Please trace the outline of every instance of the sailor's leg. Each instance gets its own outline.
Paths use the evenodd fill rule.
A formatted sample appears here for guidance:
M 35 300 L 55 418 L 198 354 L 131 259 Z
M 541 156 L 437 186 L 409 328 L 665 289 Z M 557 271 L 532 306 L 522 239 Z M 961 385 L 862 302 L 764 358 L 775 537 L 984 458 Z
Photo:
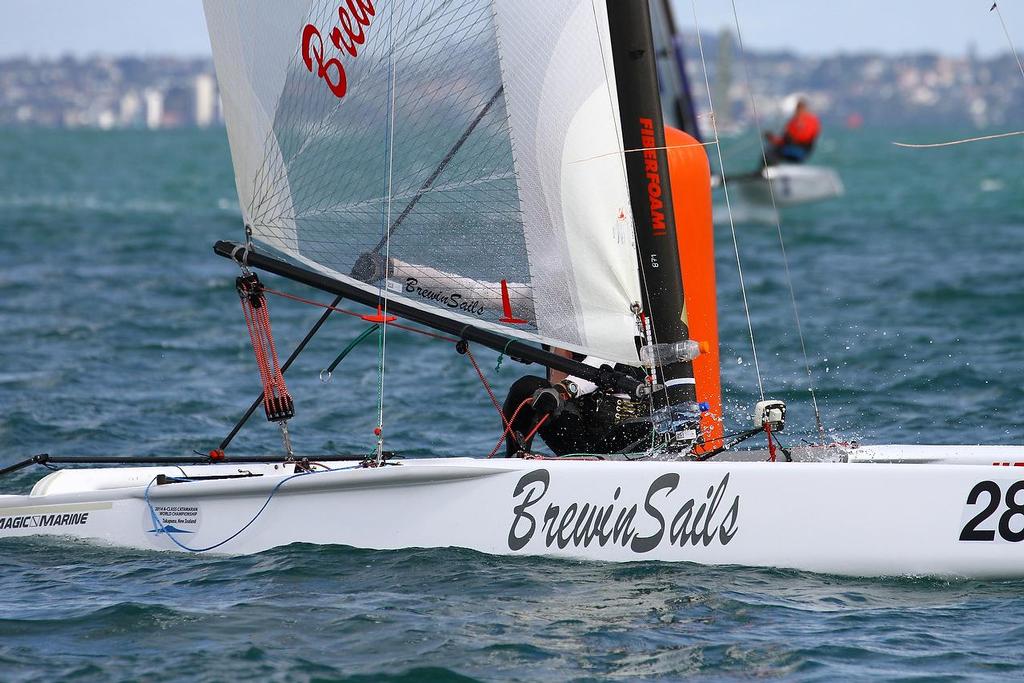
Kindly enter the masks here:
M 806 160 L 809 151 L 804 147 L 794 144 L 786 144 L 780 151 L 780 155 L 783 160 L 794 163 L 801 163 Z
M 587 424 L 579 414 L 567 406 L 555 421 L 550 419 L 537 431 L 551 451 L 556 455 L 599 453 L 604 451 L 595 450 L 597 442 L 591 425 Z
M 594 453 L 613 453 L 622 452 L 635 453 L 647 451 L 652 446 L 653 426 L 649 421 L 625 422 L 614 426 L 607 431 L 596 445 Z
M 524 437 L 532 431 L 539 417 L 532 407 L 528 403 L 524 405 L 524 401 L 530 399 L 537 390 L 553 386 L 547 379 L 535 376 L 524 376 L 518 380 L 511 386 L 503 407 L 503 413 L 505 420 L 512 420 L 512 431 L 506 436 L 506 457 L 513 457 L 523 449 L 529 450 L 529 443 L 520 444 L 520 438 Z

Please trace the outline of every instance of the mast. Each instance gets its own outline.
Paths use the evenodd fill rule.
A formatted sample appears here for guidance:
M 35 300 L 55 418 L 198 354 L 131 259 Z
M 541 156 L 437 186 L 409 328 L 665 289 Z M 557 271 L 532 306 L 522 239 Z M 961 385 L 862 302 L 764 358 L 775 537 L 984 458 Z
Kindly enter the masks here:
M 701 140 L 691 88 L 685 65 L 685 54 L 682 43 L 682 37 L 678 32 L 670 0 L 660 0 L 667 30 L 670 36 L 672 53 L 681 88 L 680 94 L 675 103 L 677 114 L 682 130 L 696 139 Z
M 629 150 L 645 148 L 644 152 L 625 153 L 625 165 L 636 235 L 642 294 L 642 306 L 653 332 L 653 342 L 664 345 L 689 339 L 675 228 L 675 220 L 658 83 L 648 0 L 607 0 L 611 44 L 624 149 Z M 667 388 L 656 393 L 656 407 L 696 401 L 692 362 L 669 362 L 656 368 L 656 381 Z

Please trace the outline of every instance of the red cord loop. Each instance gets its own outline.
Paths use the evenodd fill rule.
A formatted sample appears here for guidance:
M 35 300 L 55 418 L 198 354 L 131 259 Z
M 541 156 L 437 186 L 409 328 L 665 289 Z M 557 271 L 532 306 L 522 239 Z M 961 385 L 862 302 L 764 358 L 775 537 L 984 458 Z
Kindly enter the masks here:
M 470 360 L 492 403 L 505 425 L 504 431 L 495 446 L 487 457 L 491 458 L 495 456 L 501 448 L 510 432 L 519 443 L 520 448 L 525 448 L 524 446 L 536 432 L 546 419 L 547 415 L 542 418 L 528 436 L 523 440 L 519 440 L 518 435 L 512 432 L 512 426 L 521 409 L 532 402 L 532 398 L 528 398 L 521 402 L 510 418 L 506 416 L 491 387 L 474 357 L 467 342 L 460 340 L 460 353 L 465 353 Z
M 522 408 L 531 403 L 533 398 L 527 398 L 520 403 L 513 413 L 510 419 L 506 419 L 503 412 L 501 412 L 502 419 L 506 422 L 506 426 L 501 436 L 495 446 L 487 457 L 492 459 L 497 453 L 505 442 L 506 438 L 512 430 L 512 425 Z M 523 445 L 521 441 L 519 444 L 522 449 Z
M 267 419 L 274 422 L 286 420 L 294 417 L 294 405 L 286 387 L 273 338 L 268 309 L 263 286 L 255 273 L 236 278 L 236 285 L 259 370 L 263 387 L 263 403 Z

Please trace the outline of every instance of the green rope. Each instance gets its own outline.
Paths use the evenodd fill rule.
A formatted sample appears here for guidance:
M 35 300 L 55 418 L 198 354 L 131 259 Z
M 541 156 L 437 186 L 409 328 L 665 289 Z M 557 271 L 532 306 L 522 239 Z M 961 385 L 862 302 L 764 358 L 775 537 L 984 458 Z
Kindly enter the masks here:
M 381 330 L 381 326 L 377 323 L 372 323 L 352 340 L 348 344 L 325 370 L 321 371 L 321 381 L 328 382 L 335 369 L 356 347 L 372 335 L 372 334 Z M 381 366 L 378 365 L 379 374 L 378 393 L 378 402 L 382 401 L 382 373 Z M 375 454 L 377 450 L 376 444 L 367 455 L 368 458 Z M 380 356 L 380 342 L 378 345 L 378 353 Z
M 515 340 L 510 338 L 507 342 L 502 351 L 499 355 L 495 368 L 495 372 L 500 373 L 501 368 L 503 360 L 506 354 L 507 350 L 509 346 Z
M 375 331 L 379 331 L 380 327 L 377 323 L 373 323 L 348 344 L 345 348 L 328 367 L 325 371 L 328 377 L 346 356 Z

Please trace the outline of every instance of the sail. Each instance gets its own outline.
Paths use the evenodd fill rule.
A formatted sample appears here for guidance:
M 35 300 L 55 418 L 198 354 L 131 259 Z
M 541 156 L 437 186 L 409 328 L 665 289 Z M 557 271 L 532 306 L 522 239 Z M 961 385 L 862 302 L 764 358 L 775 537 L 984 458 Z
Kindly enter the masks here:
M 583 0 L 421 0 L 206 0 L 205 5 L 243 216 L 256 243 L 306 267 L 374 292 L 478 326 L 619 362 L 637 364 L 633 305 L 641 300 L 634 240 L 604 3 Z

